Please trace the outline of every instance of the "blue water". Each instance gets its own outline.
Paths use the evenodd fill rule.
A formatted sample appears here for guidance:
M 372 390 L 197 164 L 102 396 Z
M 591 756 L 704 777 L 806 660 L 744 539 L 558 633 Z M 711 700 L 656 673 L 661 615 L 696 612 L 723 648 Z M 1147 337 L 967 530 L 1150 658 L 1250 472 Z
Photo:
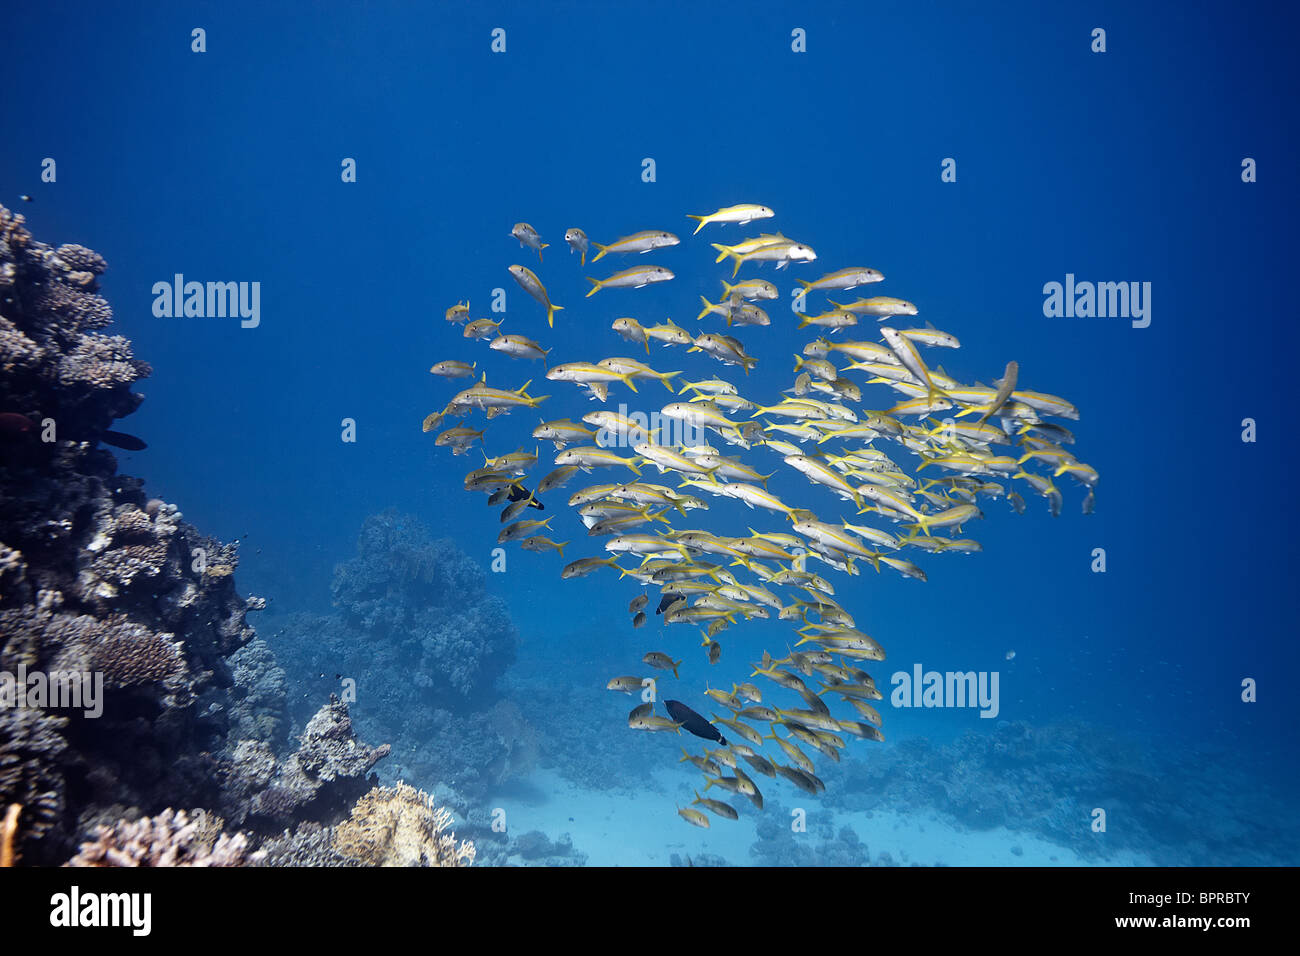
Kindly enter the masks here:
M 687 214 L 753 201 L 777 210 L 769 225 L 816 248 L 816 264 L 741 272 L 779 282 L 772 327 L 737 332 L 759 364 L 750 376 L 679 349 L 652 348 L 651 365 L 697 378 L 720 375 L 767 402 L 791 382 L 790 358 L 807 340 L 785 308 L 792 281 L 857 263 L 882 270 L 887 281 L 847 295 L 900 295 L 963 343 L 958 353 L 925 353 L 958 379 L 992 381 L 1016 358 L 1022 386 L 1068 397 L 1081 411 L 1074 450 L 1101 473 L 1095 515 L 1081 515 L 1082 489 L 1064 477 L 1065 510 L 1054 520 L 1036 497 L 1023 517 L 996 500 L 968 531 L 984 553 L 914 557 L 931 579 L 825 573 L 845 605 L 890 654 L 872 671 L 883 690 L 894 670 L 999 671 L 1002 705 L 995 721 L 964 710 L 882 708 L 888 744 L 851 741 L 845 760 L 864 763 L 914 737 L 942 744 L 1017 721 L 1041 730 L 1070 722 L 1160 752 L 1176 775 L 1216 786 L 1195 799 L 1175 785 L 1159 798 L 1201 802 L 1207 829 L 1251 823 L 1250 852 L 1228 834 L 1222 863 L 1295 860 L 1295 538 L 1288 515 L 1296 455 L 1281 408 L 1298 345 L 1290 293 L 1295 251 L 1294 16 L 1269 5 L 814 4 L 478 5 L 379 3 L 314 11 L 293 3 L 138 4 L 125 8 L 49 3 L 7 10 L 11 77 L 0 185 L 41 238 L 90 245 L 111 264 L 102 284 L 123 333 L 154 369 L 141 410 L 119 426 L 151 444 L 121 461 L 210 535 L 244 539 L 239 588 L 271 598 L 266 635 L 288 610 L 330 611 L 332 568 L 353 555 L 361 522 L 389 506 L 415 516 L 487 568 L 499 515 L 461 487 L 480 452 L 454 458 L 418 426 L 469 380 L 440 381 L 426 371 L 436 359 L 477 360 L 490 382 L 551 395 L 544 416 L 576 418 L 595 407 L 570 384 L 544 382 L 541 364 L 507 360 L 443 320 L 444 308 L 467 297 L 477 319 L 505 288 L 505 327 L 552 346 L 551 363 L 645 354 L 608 328 L 622 314 L 697 329 L 698 296 L 721 293 L 708 241 L 732 242 L 759 229 L 712 225 L 693 238 Z M 580 698 L 655 648 L 688 660 L 679 692 L 704 710 L 703 688 L 744 678 L 764 647 L 781 652 L 791 631 L 773 620 L 725 631 L 723 663 L 710 670 L 693 628 L 631 630 L 625 605 L 640 589 L 609 574 L 561 583 L 559 556 L 510 549 L 506 573 L 487 575 L 519 630 L 518 673 Z M 236 319 L 155 318 L 151 286 L 179 272 L 189 279 L 261 282 L 261 326 L 243 330 Z M 1081 280 L 1151 282 L 1152 320 L 1044 318 L 1043 285 L 1071 273 Z M 581 267 L 561 239 L 570 225 L 603 242 L 642 229 L 670 229 L 684 238 L 673 250 Z M 678 741 L 627 739 L 624 698 L 593 695 L 590 733 L 626 743 L 629 761 L 672 763 Z M 590 277 L 652 262 L 676 271 L 675 282 L 584 297 Z M 728 534 L 782 523 L 712 498 L 687 524 Z M 561 311 L 554 329 L 505 271 L 514 262 L 537 270 Z M 535 413 L 496 418 L 486 433 L 492 455 L 529 446 Z M 785 470 L 770 485 L 786 501 L 831 509 L 835 499 Z M 600 473 L 547 501 L 559 541 L 583 534 L 562 499 Z M 550 241 L 543 264 L 506 234 L 523 219 Z M 1154 832 L 1161 862 L 1206 862 L 1181 850 L 1182 834 Z M 685 793 L 667 785 L 664 842 L 692 838 L 670 809 Z M 668 394 L 651 381 L 634 397 L 615 385 L 609 408 L 631 397 L 652 411 Z M 190 52 L 191 28 L 206 28 L 207 53 Z M 1258 183 L 1241 182 L 1242 158 L 1258 161 Z M 42 158 L 57 160 L 57 183 L 40 182 Z M 565 558 L 599 553 L 599 545 L 575 540 Z M 1106 29 L 1107 53 L 1090 52 L 1092 28 Z M 492 28 L 506 28 L 506 53 L 490 52 Z M 792 29 L 807 30 L 807 53 L 791 52 Z M 357 160 L 357 182 L 340 181 L 343 158 Z M 1241 441 L 1244 418 L 1257 420 L 1258 441 Z M 356 420 L 357 442 L 341 441 L 342 419 Z M 1244 679 L 1258 681 L 1258 701 L 1241 701 Z M 1105 548 L 1106 573 L 1091 571 L 1093 548 Z M 946 157 L 956 159 L 957 182 L 940 181 Z M 656 182 L 641 181 L 644 158 L 655 160 Z M 890 400 L 873 385 L 863 407 Z

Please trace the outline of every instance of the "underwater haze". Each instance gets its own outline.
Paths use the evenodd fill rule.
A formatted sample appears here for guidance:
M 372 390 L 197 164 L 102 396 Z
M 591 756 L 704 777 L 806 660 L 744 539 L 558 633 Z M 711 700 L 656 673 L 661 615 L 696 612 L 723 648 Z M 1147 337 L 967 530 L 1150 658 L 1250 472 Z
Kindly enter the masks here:
M 144 451 L 114 450 L 119 465 L 216 539 L 240 541 L 236 588 L 269 602 L 251 622 L 284 671 L 284 749 L 332 694 L 346 697 L 359 739 L 393 747 L 374 772 L 437 794 L 484 865 L 1294 865 L 1298 862 L 1294 586 L 1298 546 L 1285 515 L 1297 458 L 1279 413 L 1300 337 L 1293 322 L 1295 13 L 1270 4 L 655 3 L 49 4 L 9 9 L 12 76 L 0 196 L 46 242 L 84 243 L 109 262 L 99 287 L 136 356 L 153 366 L 139 410 L 114 426 L 148 442 Z M 807 746 L 824 792 L 752 771 L 764 808 L 678 759 L 717 746 L 686 733 L 630 730 L 626 713 L 642 700 L 605 688 L 622 674 L 656 677 L 655 715 L 673 698 L 708 717 L 730 713 L 704 693 L 754 681 L 774 706 L 805 706 L 754 672 L 764 653 L 786 658 L 807 621 L 737 617 L 716 635 L 721 657 L 711 664 L 701 624 L 665 624 L 658 590 L 608 568 L 562 581 L 568 561 L 608 555 L 567 501 L 584 486 L 635 479 L 624 466 L 580 472 L 519 517 L 542 519 L 564 555 L 498 543 L 502 508 L 464 482 L 490 456 L 537 451 L 526 487 L 554 469 L 555 446 L 531 437 L 539 421 L 688 401 L 651 378 L 611 384 L 607 403 L 545 373 L 558 364 L 631 356 L 686 382 L 721 377 L 761 407 L 789 399 L 808 342 L 881 341 L 881 327 L 924 328 L 930 322 L 961 345 L 919 349 L 930 370 L 993 388 L 1014 360 L 1020 388 L 1063 397 L 1079 410 L 1069 450 L 1099 474 L 1092 514 L 1085 483 L 1060 474 L 1060 516 L 1022 479 L 995 477 L 1027 505 L 1020 515 L 1004 495 L 979 498 L 980 517 L 934 534 L 979 541 L 979 553 L 894 552 L 924 570 L 925 582 L 860 558 L 853 574 L 808 561 L 886 660 L 848 660 L 874 677 L 884 740 L 845 738 L 832 759 Z M 696 315 L 735 278 L 711 246 L 776 232 L 816 249 L 816 262 L 745 262 L 737 275 L 776 284 L 765 328 Z M 856 265 L 880 270 L 884 281 L 806 297 L 808 315 L 866 296 L 898 296 L 918 311 L 834 331 L 797 325 L 796 284 Z M 709 443 L 773 478 L 766 488 L 789 505 L 907 535 L 906 524 L 867 514 L 808 480 L 759 443 L 741 450 L 706 432 Z M 701 497 L 710 509 L 664 513 L 672 527 L 729 536 L 791 532 L 786 516 L 707 493 L 643 462 L 641 479 Z M 157 285 L 183 281 L 257 283 L 256 317 L 159 315 Z M 627 341 L 609 326 L 620 317 L 737 337 L 758 363 L 750 371 L 684 348 Z M 420 428 L 485 373 L 487 386 L 550 398 L 490 419 L 480 410 Z M 488 318 L 550 350 L 544 364 L 495 352 L 443 313 L 467 300 L 470 320 Z M 1129 307 L 1117 316 L 1054 314 L 1052 288 L 1123 282 Z M 911 682 L 929 672 L 977 674 L 990 700 L 923 699 Z M 596 256 L 596 246 L 644 230 L 668 230 L 681 242 L 646 254 Z M 642 265 L 671 269 L 672 281 L 595 292 L 588 280 Z M 702 226 L 687 217 L 746 202 L 770 207 L 773 218 Z M 862 416 L 910 397 L 852 371 Z M 873 443 L 919 480 L 952 476 L 885 438 Z M 529 267 L 558 306 L 553 322 L 506 268 Z M 684 819 L 697 795 L 728 802 L 740 818 Z M 485 430 L 463 455 L 434 443 L 451 426 Z M 452 358 L 476 364 L 471 377 L 442 379 L 429 366 Z M 540 256 L 510 234 L 523 221 L 549 243 Z M 584 264 L 563 238 L 575 226 L 593 241 Z M 679 676 L 641 663 L 647 651 L 680 660 Z M 634 628 L 628 602 L 645 592 L 647 623 Z M 768 431 L 810 455 L 832 447 Z M 750 584 L 743 563 L 704 555 Z M 898 418 L 928 429 L 952 413 Z M 772 586 L 786 605 L 813 592 Z M 838 718 L 862 718 L 828 692 Z

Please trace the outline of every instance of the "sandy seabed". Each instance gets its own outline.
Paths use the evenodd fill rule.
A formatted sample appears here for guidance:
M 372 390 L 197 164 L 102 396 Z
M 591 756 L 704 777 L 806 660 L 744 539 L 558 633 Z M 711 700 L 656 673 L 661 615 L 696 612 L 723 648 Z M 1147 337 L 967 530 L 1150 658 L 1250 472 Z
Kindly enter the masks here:
M 581 788 L 557 774 L 544 770 L 531 775 L 527 792 L 493 798 L 492 806 L 503 808 L 512 833 L 540 830 L 553 839 L 569 833 L 575 849 L 586 854 L 588 866 L 669 866 L 674 853 L 683 859 L 708 854 L 736 866 L 762 862 L 751 855 L 759 814 L 746 800 L 714 789 L 709 795 L 735 805 L 742 817 L 735 822 L 710 815 L 711 826 L 707 830 L 690 825 L 677 815 L 675 806 L 687 806 L 693 798 L 691 785 L 681 773 L 664 774 L 655 787 L 594 791 Z M 867 812 L 834 812 L 834 830 L 851 826 L 874 860 L 885 854 L 897 865 L 1000 866 L 1149 866 L 1153 863 L 1143 855 L 1124 852 L 1102 860 L 1080 858 L 1074 851 L 1030 834 L 1001 827 L 979 831 L 960 829 L 930 814 L 905 814 L 890 809 Z M 784 814 L 800 805 L 797 793 L 781 793 Z M 824 840 L 810 832 L 795 835 L 815 847 Z M 823 810 L 817 803 L 806 806 L 810 814 Z

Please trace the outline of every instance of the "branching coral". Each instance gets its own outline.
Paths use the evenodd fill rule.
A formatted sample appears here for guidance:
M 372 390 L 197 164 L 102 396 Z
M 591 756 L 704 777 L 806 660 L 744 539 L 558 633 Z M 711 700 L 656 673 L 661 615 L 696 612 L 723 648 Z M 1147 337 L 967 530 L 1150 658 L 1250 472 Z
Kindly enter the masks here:
M 248 840 L 244 834 L 227 835 L 223 833 L 221 820 L 201 810 L 195 811 L 192 817 L 185 812 L 168 809 L 151 818 L 146 817 L 136 821 L 121 820 L 113 827 L 99 826 L 94 840 L 82 844 L 81 849 L 66 865 L 73 867 L 231 867 L 251 865 L 260 859 L 260 853 L 248 853 Z
M 343 856 L 374 866 L 425 866 L 458 867 L 473 865 L 476 851 L 473 842 L 461 841 L 458 846 L 454 833 L 445 834 L 453 819 L 447 808 L 436 807 L 432 797 L 399 781 L 394 788 L 375 788 L 361 798 L 353 809 L 350 819 L 336 827 L 333 846 Z

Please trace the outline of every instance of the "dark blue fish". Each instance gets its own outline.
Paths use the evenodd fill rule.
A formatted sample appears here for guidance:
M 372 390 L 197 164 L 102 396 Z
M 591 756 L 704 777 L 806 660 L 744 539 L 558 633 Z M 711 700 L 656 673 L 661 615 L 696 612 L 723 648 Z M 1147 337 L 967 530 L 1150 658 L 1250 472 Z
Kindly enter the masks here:
M 99 437 L 102 442 L 125 450 L 134 451 L 145 450 L 148 446 L 144 441 L 134 436 L 116 431 L 109 430 L 101 433 Z
M 696 736 L 709 740 L 715 740 L 725 747 L 728 743 L 718 730 L 709 721 L 680 701 L 672 700 L 665 700 L 664 705 L 672 720 L 682 725 L 687 731 Z

